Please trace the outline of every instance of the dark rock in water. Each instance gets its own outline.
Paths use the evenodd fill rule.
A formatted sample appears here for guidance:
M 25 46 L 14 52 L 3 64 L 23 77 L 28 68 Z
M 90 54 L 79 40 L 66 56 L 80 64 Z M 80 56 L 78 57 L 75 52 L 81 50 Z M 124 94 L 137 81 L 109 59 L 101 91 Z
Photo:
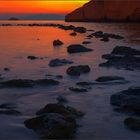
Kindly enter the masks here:
M 116 54 L 121 55 L 140 55 L 140 51 L 132 48 L 131 47 L 121 46 L 116 46 L 113 50 L 111 54 L 115 54 L 118 55 Z
M 107 37 L 103 37 L 101 40 L 101 41 L 108 42 L 109 40 L 109 38 Z
M 19 20 L 19 19 L 15 17 L 12 17 L 7 20 Z
M 62 41 L 58 40 L 54 40 L 53 42 L 53 46 L 60 46 L 64 44 Z
M 40 80 L 35 80 L 32 82 L 36 85 L 40 85 L 42 86 L 49 85 L 58 85 L 60 83 L 58 81 L 51 79 L 38 79 Z
M 67 139 L 72 138 L 76 130 L 77 126 L 76 118 L 84 115 L 83 113 L 79 111 L 74 108 L 70 107 L 65 107 L 64 105 L 60 104 L 49 104 L 47 105 L 35 114 L 40 115 L 34 118 L 26 120 L 24 123 L 26 127 L 32 129 L 37 133 L 39 134 L 41 138 L 50 139 Z
M 87 36 L 88 39 L 91 39 L 93 37 L 91 33 L 90 35 Z
M 49 66 L 52 67 L 63 66 L 68 64 L 72 64 L 73 62 L 74 61 L 70 61 L 65 59 L 61 59 L 55 58 L 57 59 L 54 59 L 49 62 Z
M 64 105 L 55 103 L 51 103 L 49 104 L 48 104 L 43 108 L 38 111 L 37 111 L 36 115 L 42 115 L 48 113 L 58 113 L 65 116 L 66 115 L 67 116 L 68 115 L 72 115 L 76 117 L 79 117 L 84 115 L 82 112 L 75 109 L 71 107 L 65 107 Z M 70 111 L 73 110 L 75 111 Z M 72 109 L 69 109 L 70 108 Z
M 3 88 L 8 88 L 6 87 L 11 88 L 29 88 L 34 86 L 35 85 L 43 86 L 52 85 L 57 85 L 60 83 L 58 81 L 51 79 L 42 79 L 36 80 L 22 79 L 16 79 L 12 80 L 0 82 L 0 87 Z
M 109 38 L 116 39 L 121 39 L 125 38 L 119 35 L 109 33 L 105 33 L 101 31 L 97 31 L 97 32 L 91 34 L 91 35 L 96 37 L 97 38 L 103 38 L 100 40 L 105 41 L 109 41 Z
M 122 77 L 116 76 L 103 76 L 96 79 L 97 82 L 105 82 L 117 80 L 126 80 Z
M 21 115 L 21 112 L 18 111 L 14 109 L 0 109 L 0 114 L 11 115 Z
M 74 30 L 75 32 L 82 33 L 86 33 L 87 29 L 86 31 L 86 28 L 82 27 L 75 27 Z
M 67 100 L 63 95 L 62 97 L 61 95 L 56 98 L 56 99 L 58 102 L 59 103 L 66 103 L 67 101 Z
M 56 75 L 56 78 L 61 79 L 64 77 L 61 75 Z
M 56 113 L 49 113 L 45 114 L 45 115 L 30 119 L 25 121 L 24 123 L 26 127 L 32 129 L 40 135 L 41 139 L 65 139 L 72 138 L 74 133 L 77 126 L 76 121 L 72 118 L 64 117 L 63 115 Z
M 10 68 L 4 68 L 4 71 L 10 71 Z
M 84 41 L 84 42 L 81 43 L 83 44 L 90 44 L 92 42 L 88 41 Z
M 32 80 L 22 79 L 15 79 L 13 80 L 12 80 L 0 82 L 1 87 L 13 87 L 22 88 L 23 86 L 23 88 L 27 87 L 31 87 L 34 85 L 32 83 L 34 82 Z
M 71 36 L 76 36 L 78 34 L 75 32 L 70 33 Z
M 35 60 L 39 58 L 35 56 L 28 56 L 27 58 L 31 60 Z
M 70 91 L 79 92 L 88 92 L 88 90 L 84 88 L 79 88 L 75 87 L 77 88 L 71 87 L 69 89 Z
M 108 67 L 123 68 L 127 70 L 140 69 L 140 51 L 135 49 L 129 48 L 131 47 L 117 46 L 117 48 L 116 46 L 110 54 L 106 54 L 101 57 L 108 60 L 108 61 L 104 63 L 102 63 L 98 66 Z
M 129 117 L 124 120 L 124 124 L 130 129 L 134 131 L 140 131 L 140 118 L 133 117 Z
M 77 83 L 76 84 L 76 85 L 83 86 L 88 86 L 93 85 L 93 82 L 79 82 Z
M 76 66 L 72 66 L 68 68 L 66 72 L 67 72 L 68 75 L 75 76 L 80 76 L 81 74 L 90 72 L 90 67 L 87 65 L 80 65 Z
M 13 103 L 11 103 L 7 102 L 9 103 L 4 103 L 0 105 L 0 109 L 13 109 L 17 108 L 17 105 Z
M 118 93 L 112 95 L 110 99 L 111 104 L 115 106 L 117 106 L 122 110 L 131 111 L 138 115 L 140 115 L 140 87 L 133 87 L 135 88 L 130 88 L 126 90 L 124 90 Z
M 67 52 L 72 53 L 86 52 L 94 51 L 92 49 L 88 48 L 85 47 L 79 44 L 74 44 L 67 47 Z

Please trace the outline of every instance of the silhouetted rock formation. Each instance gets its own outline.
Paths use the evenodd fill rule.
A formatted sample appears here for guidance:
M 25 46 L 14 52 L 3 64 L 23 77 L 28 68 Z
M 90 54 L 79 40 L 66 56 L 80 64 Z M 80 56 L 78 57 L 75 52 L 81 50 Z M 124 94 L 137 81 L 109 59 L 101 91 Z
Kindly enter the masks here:
M 71 14 L 66 15 L 65 20 L 68 21 L 96 21 L 100 22 L 105 21 L 121 22 L 128 21 L 132 22 L 136 21 L 140 21 L 140 1 L 138 0 L 91 0 L 91 1 L 87 3 L 80 8 L 77 9 L 70 13 Z

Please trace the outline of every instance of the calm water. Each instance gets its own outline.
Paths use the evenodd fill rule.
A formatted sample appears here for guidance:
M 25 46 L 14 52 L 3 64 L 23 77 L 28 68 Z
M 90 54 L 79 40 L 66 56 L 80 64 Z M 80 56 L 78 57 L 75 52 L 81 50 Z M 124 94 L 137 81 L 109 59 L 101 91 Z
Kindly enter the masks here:
M 32 117 L 36 111 L 48 103 L 56 102 L 56 97 L 59 95 L 64 95 L 69 100 L 68 104 L 78 108 L 87 114 L 79 121 L 80 127 L 77 132 L 76 139 L 93 139 L 97 140 L 102 139 L 140 139 L 140 134 L 132 132 L 126 129 L 123 124 L 123 120 L 126 116 L 126 115 L 114 112 L 110 103 L 110 97 L 112 94 L 132 86 L 138 86 L 140 83 L 140 76 L 139 71 L 131 71 L 101 68 L 97 66 L 106 60 L 101 59 L 101 55 L 112 51 L 115 46 L 120 45 L 130 46 L 134 48 L 140 49 L 140 24 L 120 24 L 103 23 L 105 24 L 97 23 L 66 23 L 62 21 L 0 21 L 0 24 L 6 23 L 10 23 L 14 25 L 18 23 L 58 23 L 68 25 L 83 26 L 88 29 L 92 29 L 96 31 L 100 30 L 106 32 L 119 34 L 126 37 L 124 40 L 111 40 L 107 43 L 103 42 L 96 38 L 89 39 L 92 43 L 86 46 L 95 50 L 89 53 L 73 54 L 68 54 L 66 50 L 67 46 L 71 44 L 80 44 L 86 40 L 86 36 L 90 34 L 90 31 L 85 34 L 79 34 L 75 37 L 70 36 L 71 31 L 66 31 L 52 27 L 22 27 L 12 26 L 6 27 L 0 26 L 0 73 L 4 79 L 4 80 L 22 78 L 32 78 L 30 79 L 46 78 L 45 74 L 59 75 L 63 75 L 64 79 L 58 80 L 62 83 L 58 86 L 44 88 L 40 87 L 36 87 L 32 89 L 0 89 L 0 103 L 9 102 L 17 103 L 19 110 L 24 114 L 20 117 L 0 115 L 0 139 L 38 139 L 38 136 L 32 131 L 24 127 L 23 122 L 26 118 Z M 83 81 L 94 81 L 98 77 L 105 75 L 113 75 L 122 76 L 131 81 L 129 84 L 109 86 L 105 85 L 99 86 L 100 85 L 93 86 L 89 92 L 84 94 L 79 94 L 69 91 L 68 88 L 75 85 L 76 82 Z M 80 76 L 80 78 L 72 78 L 66 75 L 65 71 L 71 65 L 55 68 L 48 67 L 49 61 L 55 58 L 65 58 L 74 61 L 73 65 L 80 64 L 88 64 L 91 68 L 91 72 L 88 74 Z M 63 41 L 64 45 L 60 47 L 53 47 L 52 43 L 54 39 L 59 39 Z M 45 59 L 32 61 L 27 59 L 27 55 L 34 55 L 40 57 L 45 57 Z M 2 71 L 5 66 L 12 70 L 8 72 Z M 56 79 L 53 76 L 51 78 Z

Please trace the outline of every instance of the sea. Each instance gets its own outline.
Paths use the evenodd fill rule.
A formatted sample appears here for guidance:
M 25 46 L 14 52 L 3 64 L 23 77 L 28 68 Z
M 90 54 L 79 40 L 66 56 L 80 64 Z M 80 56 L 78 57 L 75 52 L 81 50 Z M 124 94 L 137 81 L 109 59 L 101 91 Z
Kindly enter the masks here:
M 17 109 L 23 114 L 19 116 L 0 114 L 0 139 L 13 140 L 28 140 L 39 139 L 39 136 L 33 131 L 24 126 L 24 121 L 35 116 L 35 112 L 49 103 L 57 103 L 56 98 L 61 95 L 67 98 L 68 102 L 67 104 L 85 112 L 85 116 L 78 121 L 79 126 L 75 135 L 75 139 L 94 140 L 136 140 L 140 139 L 140 134 L 129 130 L 123 125 L 123 119 L 130 115 L 122 113 L 115 112 L 110 102 L 110 96 L 113 94 L 131 87 L 135 87 L 140 86 L 140 75 L 139 70 L 129 71 L 131 70 L 99 67 L 99 64 L 104 62 L 107 60 L 102 59 L 102 55 L 110 53 L 115 46 L 128 46 L 140 50 L 140 23 L 111 23 L 75 22 L 53 21 L 46 20 L 44 21 L 4 21 L 0 20 L 0 25 L 5 24 L 11 24 L 14 26 L 0 26 L 0 73 L 1 77 L 0 81 L 5 81 L 15 79 L 43 79 L 48 78 L 60 81 L 59 86 L 46 86 L 48 87 L 37 86 L 33 88 L 0 88 L 0 104 L 7 103 L 12 103 L 17 105 Z M 70 91 L 68 87 L 75 87 L 76 82 L 87 81 L 95 81 L 95 79 L 101 76 L 115 76 L 123 76 L 129 82 L 125 84 L 105 85 L 94 85 L 90 87 L 88 92 L 84 93 L 78 93 Z M 43 26 L 39 27 L 19 26 L 15 26 L 18 24 L 29 24 L 31 23 L 41 24 L 48 23 L 78 26 L 88 28 L 87 32 L 83 34 L 78 33 L 77 36 L 70 36 L 71 30 L 63 30 L 55 27 Z M 118 40 L 112 39 L 108 42 L 104 42 L 97 38 L 87 38 L 88 35 L 95 31 L 101 31 L 109 33 L 118 34 L 125 37 L 123 40 Z M 80 77 L 71 77 L 66 74 L 67 68 L 74 65 L 89 65 L 91 69 L 90 73 L 81 75 Z M 89 41 L 92 43 L 85 45 L 85 46 L 94 50 L 94 51 L 86 53 L 71 54 L 67 53 L 67 47 L 72 44 L 82 44 L 83 41 Z M 58 67 L 52 67 L 48 66 L 50 60 L 55 59 L 55 58 L 72 60 L 74 63 L 69 65 Z M 55 47 L 53 45 L 53 41 L 58 39 L 64 42 L 63 46 Z M 30 60 L 27 58 L 29 56 L 36 56 L 44 59 Z M 58 75 L 62 75 L 63 79 L 58 79 Z M 4 71 L 4 68 L 9 68 L 9 71 Z

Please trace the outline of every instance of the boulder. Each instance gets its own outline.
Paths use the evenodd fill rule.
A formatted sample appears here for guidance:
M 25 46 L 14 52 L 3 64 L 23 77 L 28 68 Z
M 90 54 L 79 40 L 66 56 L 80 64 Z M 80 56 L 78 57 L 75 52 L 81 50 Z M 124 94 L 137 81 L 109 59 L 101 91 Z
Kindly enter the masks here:
M 125 112 L 126 111 L 130 111 L 138 115 L 140 115 L 140 87 L 132 87 L 134 88 L 130 88 L 126 90 L 124 90 L 118 93 L 112 95 L 110 99 L 111 104 L 118 107 Z
M 61 104 L 48 104 L 43 108 L 36 112 L 37 116 L 33 118 L 29 119 L 27 119 L 24 123 L 27 128 L 32 129 L 38 134 L 39 134 L 41 138 L 46 139 L 69 139 L 73 137 L 75 132 L 78 125 L 77 124 L 77 120 L 75 120 L 79 117 L 82 117 L 84 114 L 81 112 L 72 107 L 67 106 L 67 107 Z
M 67 47 L 67 52 L 70 53 L 74 53 L 87 52 L 94 51 L 92 49 L 88 48 L 85 47 L 85 46 L 78 44 L 74 44 Z
M 102 63 L 98 66 L 109 67 L 113 67 L 121 69 L 124 68 L 122 69 L 131 70 L 138 69 L 139 71 L 140 67 L 140 51 L 129 47 L 121 46 L 116 46 L 110 54 L 101 55 L 103 56 L 101 57 L 108 60 L 104 63 Z
M 83 22 L 83 21 L 87 22 L 91 21 L 96 22 L 139 22 L 140 20 L 140 1 L 136 0 L 122 0 L 124 1 L 118 0 L 90 0 L 89 2 L 85 4 L 81 7 L 73 11 L 67 15 L 66 14 L 65 21 L 71 21 L 75 22 L 79 21 Z
M 68 75 L 75 76 L 80 76 L 81 74 L 90 72 L 90 67 L 87 65 L 79 65 L 77 66 L 72 66 L 68 68 L 66 72 Z

